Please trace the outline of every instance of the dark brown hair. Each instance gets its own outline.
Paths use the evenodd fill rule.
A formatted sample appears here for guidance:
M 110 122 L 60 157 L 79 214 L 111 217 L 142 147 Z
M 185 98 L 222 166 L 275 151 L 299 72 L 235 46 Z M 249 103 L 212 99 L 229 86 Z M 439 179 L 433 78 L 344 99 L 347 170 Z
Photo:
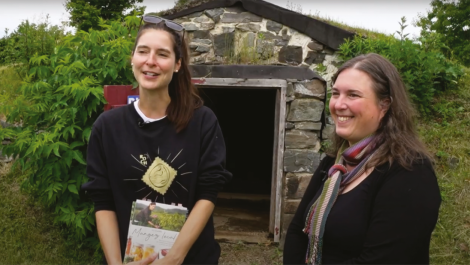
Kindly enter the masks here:
M 167 27 L 164 23 L 154 24 L 148 23 L 141 26 L 137 35 L 133 51 L 134 54 L 138 42 L 143 33 L 148 30 L 160 30 L 168 32 L 172 36 L 173 48 L 175 55 L 175 62 L 181 59 L 181 66 L 178 72 L 173 74 L 173 76 L 168 88 L 171 101 L 167 109 L 167 117 L 169 121 L 175 125 L 177 133 L 186 128 L 193 114 L 194 110 L 202 106 L 203 102 L 198 93 L 196 88 L 191 81 L 191 77 L 188 65 L 189 63 L 189 55 L 187 43 L 181 35 L 175 31 Z
M 381 120 L 378 128 L 375 134 L 378 147 L 375 155 L 368 163 L 367 168 L 374 167 L 388 162 L 391 164 L 395 162 L 407 169 L 411 169 L 412 163 L 417 160 L 426 158 L 432 161 L 432 157 L 422 142 L 421 142 L 415 129 L 414 120 L 416 113 L 410 101 L 406 91 L 405 86 L 396 68 L 392 63 L 380 55 L 373 53 L 358 56 L 348 61 L 342 65 L 332 79 L 334 83 L 341 72 L 347 69 L 355 69 L 365 73 L 372 79 L 373 87 L 378 103 L 386 109 L 386 113 Z M 331 156 L 336 156 L 338 151 L 345 140 L 334 133 L 332 146 L 328 153 Z

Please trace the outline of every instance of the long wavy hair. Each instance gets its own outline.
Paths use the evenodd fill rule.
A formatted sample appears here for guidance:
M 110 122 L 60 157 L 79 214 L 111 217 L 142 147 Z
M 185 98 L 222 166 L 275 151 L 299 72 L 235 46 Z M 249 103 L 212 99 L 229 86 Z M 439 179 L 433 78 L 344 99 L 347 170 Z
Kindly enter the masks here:
M 133 55 L 134 53 L 138 42 L 143 33 L 148 30 L 160 30 L 168 32 L 172 38 L 173 48 L 175 55 L 175 63 L 181 58 L 181 67 L 177 73 L 173 73 L 173 77 L 169 84 L 169 94 L 171 101 L 167 109 L 167 117 L 169 121 L 175 125 L 177 133 L 186 128 L 195 110 L 203 105 L 203 102 L 196 88 L 191 81 L 191 75 L 189 69 L 189 55 L 188 46 L 183 37 L 177 32 L 169 28 L 163 23 L 156 24 L 146 23 L 141 26 L 137 35 L 132 52 Z
M 371 78 L 377 101 L 382 107 L 387 108 L 387 112 L 381 120 L 378 128 L 375 134 L 378 148 L 375 155 L 367 164 L 366 168 L 374 167 L 389 162 L 390 166 L 394 161 L 406 169 L 411 169 L 412 163 L 422 159 L 428 159 L 433 162 L 432 156 L 418 137 L 414 123 L 416 112 L 411 103 L 408 96 L 403 82 L 395 66 L 389 61 L 380 55 L 372 53 L 355 57 L 342 65 L 332 79 L 334 83 L 341 72 L 347 69 L 355 69 L 364 72 Z M 342 138 L 334 132 L 333 138 L 333 143 L 328 151 L 328 155 L 335 157 L 345 139 Z

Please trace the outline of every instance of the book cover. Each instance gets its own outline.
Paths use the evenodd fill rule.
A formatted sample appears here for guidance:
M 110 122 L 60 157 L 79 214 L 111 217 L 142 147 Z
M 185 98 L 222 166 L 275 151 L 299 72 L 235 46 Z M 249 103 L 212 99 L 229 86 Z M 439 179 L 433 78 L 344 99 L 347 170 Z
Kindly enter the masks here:
M 127 263 L 144 259 L 154 253 L 158 253 L 157 259 L 161 259 L 165 257 L 173 245 L 187 217 L 187 208 L 180 206 L 170 205 L 141 200 L 136 200 L 133 204 L 131 212 L 130 222 L 125 253 L 123 263 Z

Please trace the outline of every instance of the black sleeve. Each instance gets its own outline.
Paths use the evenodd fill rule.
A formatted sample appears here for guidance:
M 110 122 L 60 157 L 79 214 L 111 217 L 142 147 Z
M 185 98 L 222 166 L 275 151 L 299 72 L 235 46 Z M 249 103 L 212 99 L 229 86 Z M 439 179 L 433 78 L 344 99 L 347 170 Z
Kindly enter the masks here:
M 225 169 L 226 150 L 223 135 L 215 115 L 212 111 L 208 111 L 205 116 L 202 122 L 201 147 L 200 159 L 198 171 L 198 177 L 196 193 L 196 201 L 203 199 L 211 201 L 215 204 L 217 197 L 219 191 L 223 188 L 224 184 L 230 180 L 233 175 Z
M 114 205 L 112 193 L 107 174 L 107 168 L 102 139 L 102 134 L 100 128 L 101 120 L 99 117 L 93 125 L 87 151 L 87 176 L 89 177 L 89 181 L 81 186 L 81 189 L 85 190 L 88 195 L 94 203 L 94 211 L 107 210 L 115 211 L 115 205 Z
M 370 223 L 361 255 L 343 263 L 348 264 L 429 264 L 429 246 L 431 234 L 436 224 L 441 200 L 437 179 L 430 163 L 427 161 L 423 163 L 413 165 L 412 171 L 399 167 L 389 173 L 377 193 L 372 209 Z
M 296 212 L 288 228 L 283 252 L 283 264 L 305 264 L 305 258 L 308 242 L 308 236 L 302 231 L 305 224 L 304 214 L 309 204 L 323 183 L 322 179 L 333 162 L 334 158 L 328 156 L 323 159 L 313 175 Z

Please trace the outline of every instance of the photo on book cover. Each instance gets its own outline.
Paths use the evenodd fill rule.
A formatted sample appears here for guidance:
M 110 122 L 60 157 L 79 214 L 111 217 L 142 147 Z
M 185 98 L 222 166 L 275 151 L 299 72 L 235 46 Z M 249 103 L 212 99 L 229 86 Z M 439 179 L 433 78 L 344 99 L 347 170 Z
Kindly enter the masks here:
M 157 259 L 164 258 L 171 248 L 187 217 L 187 209 L 184 207 L 164 204 L 140 200 L 133 203 L 131 213 L 127 244 L 123 263 L 125 264 L 134 261 L 138 261 L 147 257 L 156 252 L 158 255 Z

